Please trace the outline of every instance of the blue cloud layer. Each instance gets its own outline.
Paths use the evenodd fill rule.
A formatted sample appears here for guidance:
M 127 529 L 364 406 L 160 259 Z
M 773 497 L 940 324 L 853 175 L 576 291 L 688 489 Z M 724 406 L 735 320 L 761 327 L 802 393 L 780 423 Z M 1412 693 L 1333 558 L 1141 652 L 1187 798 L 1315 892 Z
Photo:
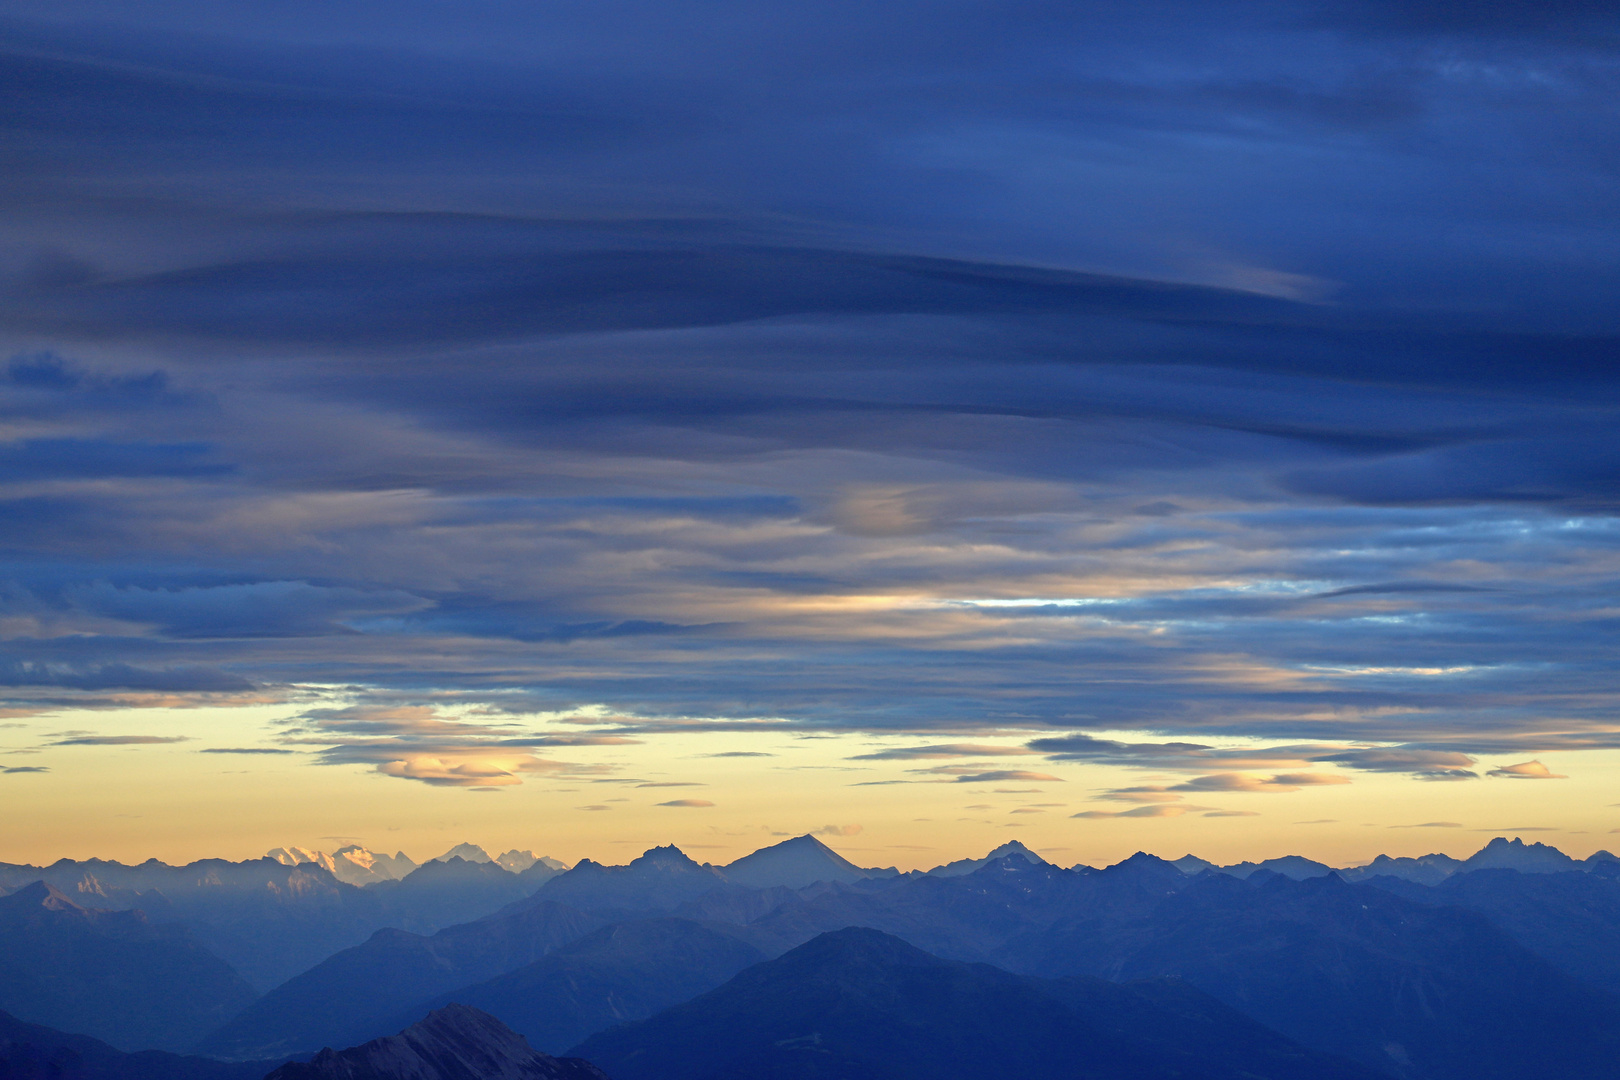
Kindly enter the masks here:
M 269 21 L 251 4 L 79 4 L 0 12 L 4 221 L 0 272 L 0 604 L 0 682 L 39 707 L 132 694 L 272 695 L 301 684 L 345 685 L 387 700 L 452 693 L 518 710 L 606 705 L 626 731 L 759 723 L 881 730 L 1052 729 L 1050 753 L 1090 761 L 1217 760 L 1204 736 L 1321 743 L 1298 760 L 1452 779 L 1479 754 L 1615 746 L 1611 696 L 1620 474 L 1615 115 L 1620 29 L 1609 4 L 1273 4 L 1235 12 L 1212 5 L 825 5 L 816 12 L 725 4 L 475 5 L 450 20 L 437 5 L 302 5 Z M 1166 732 L 1176 751 L 1084 737 L 1118 728 Z

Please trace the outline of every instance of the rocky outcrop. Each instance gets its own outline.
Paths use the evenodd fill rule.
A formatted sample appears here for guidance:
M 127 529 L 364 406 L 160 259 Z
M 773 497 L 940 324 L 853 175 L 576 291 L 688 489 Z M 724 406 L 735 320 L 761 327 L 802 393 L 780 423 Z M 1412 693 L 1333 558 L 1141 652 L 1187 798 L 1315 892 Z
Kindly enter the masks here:
M 269 1074 L 264 1080 L 609 1080 L 602 1072 L 581 1058 L 555 1058 L 532 1049 L 525 1039 L 488 1014 L 463 1005 L 451 1004 L 397 1034 L 343 1050 L 324 1049 L 307 1063 L 290 1063 Z

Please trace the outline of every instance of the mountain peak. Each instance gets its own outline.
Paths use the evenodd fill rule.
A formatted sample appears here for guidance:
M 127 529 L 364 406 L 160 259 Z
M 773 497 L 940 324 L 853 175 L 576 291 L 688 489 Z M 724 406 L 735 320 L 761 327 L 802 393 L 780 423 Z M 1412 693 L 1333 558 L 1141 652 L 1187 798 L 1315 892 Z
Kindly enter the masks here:
M 446 862 L 453 858 L 458 857 L 468 862 L 481 863 L 489 863 L 495 861 L 481 846 L 468 842 L 463 842 L 429 861 Z
M 307 1063 L 289 1063 L 269 1074 L 266 1080 L 417 1080 L 430 1077 L 442 1080 L 608 1080 L 602 1073 L 588 1062 L 575 1058 L 558 1059 L 534 1050 L 525 1039 L 493 1016 L 468 1006 L 452 1003 L 396 1034 L 341 1051 L 326 1048 Z
M 926 872 L 931 876 L 942 877 L 963 876 L 972 873 L 993 862 L 1011 855 L 1020 857 L 1035 865 L 1051 865 L 1020 842 L 1013 840 L 1000 845 L 982 858 L 957 860 L 934 868 Z
M 1526 843 L 1519 837 L 1499 837 L 1493 838 L 1479 851 L 1465 860 L 1461 869 L 1467 871 L 1482 869 L 1509 869 L 1531 873 L 1544 873 L 1580 869 L 1581 864 L 1555 847 L 1538 842 Z
M 1011 840 L 994 849 L 986 856 L 986 860 L 995 860 L 1011 855 L 1017 855 L 1032 863 L 1040 865 L 1051 865 L 1048 861 L 1041 857 L 1018 840 Z
M 702 864 L 697 863 L 673 843 L 650 848 L 631 862 L 631 866 L 650 866 L 664 868 L 700 868 Z
M 813 835 L 804 834 L 753 852 L 724 867 L 723 872 L 728 879 L 742 885 L 755 888 L 785 887 L 801 888 L 820 881 L 853 882 L 869 877 L 868 872 L 850 862 Z
M 9 906 L 20 908 L 41 907 L 57 911 L 81 911 L 85 910 L 66 895 L 43 880 L 37 880 L 18 889 L 4 898 L 4 902 Z

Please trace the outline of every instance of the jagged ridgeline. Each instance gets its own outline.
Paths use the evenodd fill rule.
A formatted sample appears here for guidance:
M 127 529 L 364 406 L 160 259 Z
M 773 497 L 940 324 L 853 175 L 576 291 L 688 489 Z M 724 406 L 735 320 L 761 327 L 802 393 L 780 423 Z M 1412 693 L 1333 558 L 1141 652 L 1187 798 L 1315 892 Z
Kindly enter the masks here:
M 1612 1078 L 1620 1052 L 1620 861 L 1604 852 L 1578 861 L 1548 846 L 1499 837 L 1471 857 L 1386 858 L 1340 870 L 1295 856 L 1229 866 L 1140 854 L 1107 868 L 1057 866 L 1018 843 L 922 872 L 863 867 L 804 835 L 717 867 L 660 846 L 619 867 L 584 860 L 572 868 L 525 850 L 494 857 L 469 843 L 422 862 L 352 846 L 330 853 L 287 847 L 242 864 L 210 859 L 183 867 L 91 861 L 0 868 L 0 1059 L 5 1080 L 182 1077 L 209 1080 L 316 1077 L 612 1077 L 616 1080 L 1119 1077 L 1178 1078 L 1394 1077 L 1403 1080 Z

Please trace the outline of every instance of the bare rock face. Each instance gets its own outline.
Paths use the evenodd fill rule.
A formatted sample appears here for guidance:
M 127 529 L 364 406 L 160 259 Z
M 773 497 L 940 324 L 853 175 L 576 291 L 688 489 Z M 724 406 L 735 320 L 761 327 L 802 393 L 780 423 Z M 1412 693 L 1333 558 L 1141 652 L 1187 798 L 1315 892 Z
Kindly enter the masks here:
M 609 1080 L 600 1070 L 581 1058 L 555 1058 L 532 1049 L 525 1039 L 488 1014 L 464 1005 L 451 1004 L 428 1015 L 425 1019 L 394 1036 L 385 1037 L 345 1050 L 326 1049 L 308 1062 L 287 1064 L 269 1074 L 264 1080 Z

